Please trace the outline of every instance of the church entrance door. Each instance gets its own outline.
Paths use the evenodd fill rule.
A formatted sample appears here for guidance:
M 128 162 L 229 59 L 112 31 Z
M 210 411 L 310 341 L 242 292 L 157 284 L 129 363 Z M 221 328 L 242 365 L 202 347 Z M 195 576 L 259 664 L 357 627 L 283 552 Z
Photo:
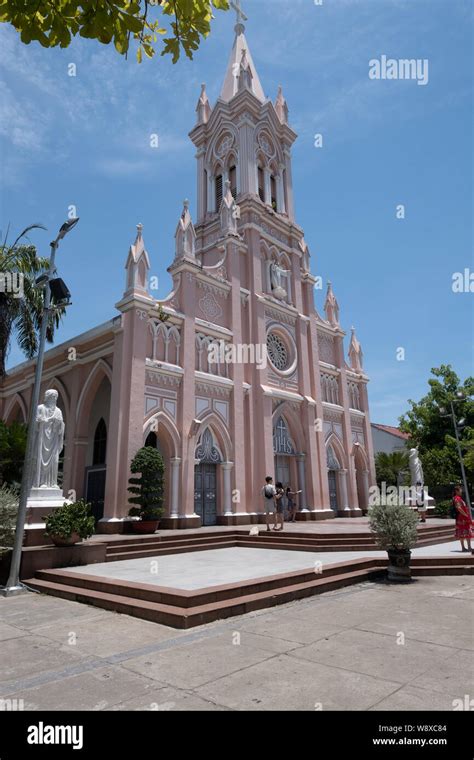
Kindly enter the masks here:
M 217 523 L 216 473 L 216 464 L 201 463 L 195 467 L 195 478 L 194 509 L 195 513 L 199 515 L 203 526 L 214 525 Z
M 275 483 L 280 482 L 282 483 L 284 487 L 290 482 L 290 462 L 289 457 L 280 455 L 276 455 L 275 458 Z
M 338 508 L 337 488 L 336 471 L 334 470 L 328 470 L 328 481 L 329 489 L 330 505 L 331 509 L 337 512 Z

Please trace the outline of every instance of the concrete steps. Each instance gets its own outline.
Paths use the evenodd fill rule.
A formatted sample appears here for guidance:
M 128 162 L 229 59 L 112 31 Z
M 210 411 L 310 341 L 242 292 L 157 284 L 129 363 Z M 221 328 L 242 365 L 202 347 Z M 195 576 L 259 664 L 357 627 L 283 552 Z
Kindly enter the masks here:
M 188 591 L 161 588 L 150 584 L 146 585 L 70 573 L 66 570 L 49 570 L 39 571 L 35 578 L 24 581 L 30 588 L 55 596 L 92 605 L 178 628 L 186 628 L 264 608 L 332 590 L 380 576 L 384 570 L 367 559 L 326 568 L 323 574 L 316 574 L 311 568 L 293 573 L 251 580 L 240 583 Z
M 84 603 L 177 628 L 188 628 L 231 616 L 238 615 L 337 589 L 364 581 L 385 577 L 386 557 L 368 557 L 327 566 L 320 574 L 311 567 L 289 573 L 262 577 L 236 583 L 191 590 L 178 589 L 82 574 L 63 569 L 39 570 L 34 578 L 25 581 L 26 585 L 37 591 L 70 600 Z M 474 556 L 466 554 L 453 557 L 425 557 L 413 558 L 411 564 L 413 576 L 460 575 L 474 575 Z
M 133 559 L 194 551 L 204 551 L 212 549 L 239 546 L 314 552 L 359 551 L 371 552 L 377 549 L 372 533 L 326 534 L 315 534 L 304 532 L 267 531 L 263 529 L 256 535 L 251 535 L 249 530 L 240 530 L 233 531 L 199 532 L 184 535 L 152 534 L 111 541 L 107 543 L 106 562 Z M 454 539 L 452 526 L 433 526 L 420 529 L 417 547 L 432 545 Z

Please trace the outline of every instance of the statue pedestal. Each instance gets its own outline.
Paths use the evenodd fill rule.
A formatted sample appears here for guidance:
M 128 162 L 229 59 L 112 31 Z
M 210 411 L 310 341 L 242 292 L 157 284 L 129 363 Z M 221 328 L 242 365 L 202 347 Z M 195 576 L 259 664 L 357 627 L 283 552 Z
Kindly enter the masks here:
M 71 503 L 70 500 L 65 498 L 62 491 L 58 486 L 54 487 L 42 486 L 31 489 L 27 501 L 27 511 L 25 521 L 25 535 L 23 545 L 28 546 L 48 545 L 52 543 L 48 537 L 44 534 L 45 526 L 44 518 L 51 512 L 66 503 Z
M 287 294 L 286 290 L 280 286 L 276 286 L 278 287 L 272 289 L 272 295 L 276 298 L 280 300 L 282 300 L 286 298 Z

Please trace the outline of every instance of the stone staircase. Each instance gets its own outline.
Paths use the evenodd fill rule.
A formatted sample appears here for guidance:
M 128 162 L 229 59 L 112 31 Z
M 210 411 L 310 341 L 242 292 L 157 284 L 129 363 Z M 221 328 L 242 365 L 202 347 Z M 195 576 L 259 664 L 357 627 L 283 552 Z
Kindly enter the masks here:
M 206 550 L 239 546 L 314 552 L 373 551 L 377 549 L 373 535 L 369 533 L 333 533 L 317 534 L 305 532 L 267 532 L 263 527 L 257 535 L 252 535 L 249 530 L 219 531 L 204 533 L 198 531 L 185 535 L 168 535 L 164 533 L 142 536 L 123 537 L 107 544 L 106 561 L 114 561 Z M 449 525 L 420 528 L 417 547 L 426 546 L 453 540 L 453 528 Z
M 304 598 L 369 580 L 384 579 L 388 558 L 369 555 L 377 548 L 371 533 L 349 533 L 267 532 L 263 530 L 257 535 L 251 535 L 248 530 L 237 530 L 180 533 L 114 537 L 107 540 L 105 560 L 109 562 L 167 555 L 237 546 L 315 552 L 365 551 L 368 556 L 327 565 L 320 571 L 312 565 L 312 558 L 308 555 L 308 569 L 194 590 L 184 590 L 91 575 L 62 568 L 37 570 L 34 577 L 24 580 L 24 584 L 37 591 L 182 629 Z M 413 558 L 411 564 L 413 577 L 445 574 L 474 575 L 474 556 L 460 553 L 453 557 L 427 557 Z M 419 528 L 418 547 L 454 540 L 452 525 Z

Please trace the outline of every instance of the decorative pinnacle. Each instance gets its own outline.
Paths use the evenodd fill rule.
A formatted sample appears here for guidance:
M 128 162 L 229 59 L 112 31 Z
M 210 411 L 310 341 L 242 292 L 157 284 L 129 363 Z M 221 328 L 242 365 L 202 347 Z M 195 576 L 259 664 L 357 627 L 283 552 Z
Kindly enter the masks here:
M 143 225 L 142 223 L 138 223 L 136 226 L 137 230 L 137 238 L 140 239 L 141 239 L 142 235 Z

